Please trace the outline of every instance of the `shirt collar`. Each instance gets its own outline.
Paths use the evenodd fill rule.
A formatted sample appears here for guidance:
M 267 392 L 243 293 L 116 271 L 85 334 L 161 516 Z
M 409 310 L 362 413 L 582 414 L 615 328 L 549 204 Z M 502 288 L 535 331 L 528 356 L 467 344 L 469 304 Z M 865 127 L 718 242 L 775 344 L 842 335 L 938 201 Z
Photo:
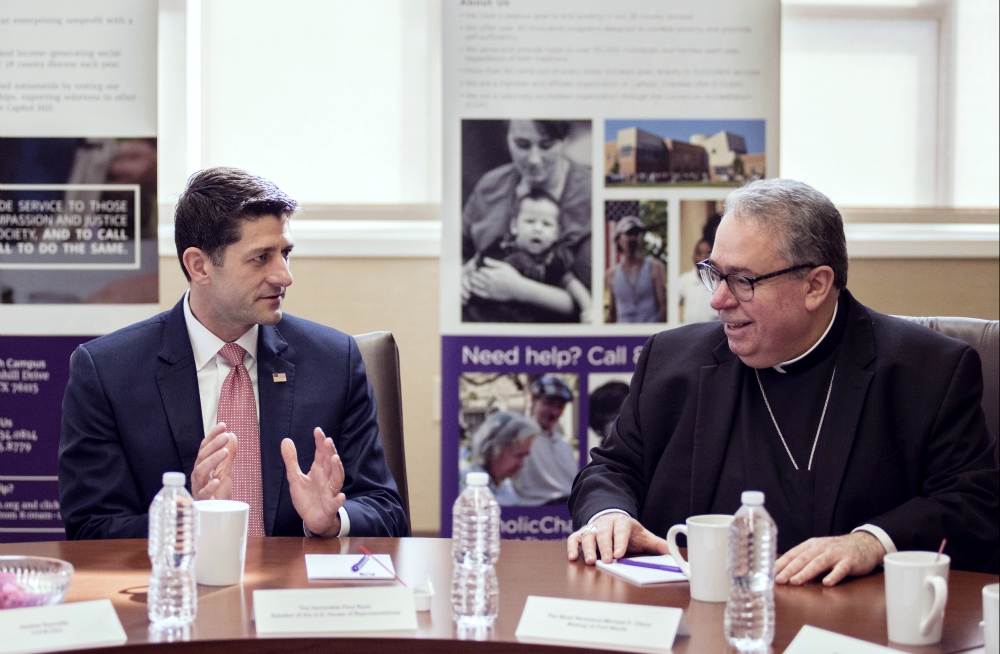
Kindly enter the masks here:
M 552 175 L 543 186 L 537 188 L 547 193 L 558 202 L 561 201 L 561 197 L 565 189 L 569 171 L 569 161 L 564 157 L 558 160 Z M 525 197 L 531 192 L 532 187 L 526 179 L 522 178 L 515 189 L 515 194 L 518 199 Z
M 784 368 L 805 358 L 811 353 L 820 345 L 830 332 L 834 324 L 838 311 L 839 305 L 839 301 L 835 304 L 835 308 L 829 324 L 824 332 L 818 340 L 804 353 L 790 360 L 774 365 L 773 369 L 780 373 L 784 373 L 788 372 Z
M 185 321 L 195 360 L 196 370 L 200 370 L 217 355 L 219 351 L 226 343 L 207 328 L 194 316 L 190 308 L 189 291 L 185 293 L 183 305 Z M 255 325 L 234 342 L 244 348 L 254 361 L 256 361 L 257 339 L 259 325 Z

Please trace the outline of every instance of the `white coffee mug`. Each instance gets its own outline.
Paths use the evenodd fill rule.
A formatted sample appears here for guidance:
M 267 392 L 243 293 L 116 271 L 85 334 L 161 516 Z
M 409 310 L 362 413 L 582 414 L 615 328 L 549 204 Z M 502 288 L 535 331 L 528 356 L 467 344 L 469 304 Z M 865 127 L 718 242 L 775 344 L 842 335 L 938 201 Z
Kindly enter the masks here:
M 673 525 L 667 533 L 667 542 L 669 551 L 689 580 L 690 594 L 692 599 L 708 602 L 725 602 L 729 598 L 730 582 L 727 572 L 728 540 L 729 528 L 734 518 L 732 515 L 702 515 L 689 517 L 684 525 Z M 683 559 L 676 544 L 677 533 L 686 534 L 688 560 Z
M 1000 654 L 1000 584 L 996 583 L 985 586 L 982 591 L 984 619 L 983 623 L 985 647 L 985 654 Z
M 891 642 L 907 645 L 925 645 L 938 643 L 941 638 L 942 627 L 948 594 L 947 582 L 950 563 L 950 557 L 935 552 L 905 551 L 886 555 L 884 562 L 888 637 Z
M 218 586 L 231 585 L 241 583 L 243 576 L 246 550 L 249 504 L 232 500 L 204 500 L 195 502 L 196 516 L 198 523 L 196 546 L 195 577 L 198 584 Z

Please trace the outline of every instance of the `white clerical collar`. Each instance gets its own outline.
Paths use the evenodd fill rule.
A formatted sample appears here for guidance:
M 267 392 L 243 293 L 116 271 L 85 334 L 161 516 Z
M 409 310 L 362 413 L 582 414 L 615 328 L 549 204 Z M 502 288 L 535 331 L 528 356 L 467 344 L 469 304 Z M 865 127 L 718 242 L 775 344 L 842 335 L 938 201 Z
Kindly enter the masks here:
M 804 353 L 794 358 L 772 366 L 773 369 L 780 373 L 785 373 L 787 372 L 784 367 L 795 363 L 803 359 L 816 349 L 816 348 L 826 337 L 830 331 L 834 323 L 837 314 L 839 301 L 835 304 L 835 308 L 829 324 L 824 332 L 818 340 Z
M 201 370 L 219 351 L 226 343 L 207 328 L 196 318 L 190 308 L 189 290 L 185 295 L 183 304 L 185 321 L 195 360 L 196 370 Z M 255 325 L 234 342 L 244 348 L 251 357 L 256 361 L 257 338 L 260 325 Z

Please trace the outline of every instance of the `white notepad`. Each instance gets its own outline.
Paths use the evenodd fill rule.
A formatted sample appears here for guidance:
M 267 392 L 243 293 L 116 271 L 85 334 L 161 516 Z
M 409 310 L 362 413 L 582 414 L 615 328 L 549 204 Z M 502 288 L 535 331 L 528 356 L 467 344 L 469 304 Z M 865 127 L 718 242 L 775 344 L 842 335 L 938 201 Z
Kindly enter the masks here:
M 621 577 L 633 583 L 640 585 L 687 581 L 687 577 L 683 573 L 633 566 L 616 561 L 610 564 L 605 564 L 599 558 L 596 564 L 598 568 Z M 676 561 L 669 555 L 631 557 L 627 560 L 657 565 L 677 567 Z
M 362 560 L 363 554 L 305 554 L 305 560 L 308 580 L 340 580 L 381 581 L 394 579 L 394 567 L 390 555 L 376 554 L 370 559 L 357 571 L 352 571 L 352 567 Z M 380 566 L 374 559 L 382 563 L 385 567 Z

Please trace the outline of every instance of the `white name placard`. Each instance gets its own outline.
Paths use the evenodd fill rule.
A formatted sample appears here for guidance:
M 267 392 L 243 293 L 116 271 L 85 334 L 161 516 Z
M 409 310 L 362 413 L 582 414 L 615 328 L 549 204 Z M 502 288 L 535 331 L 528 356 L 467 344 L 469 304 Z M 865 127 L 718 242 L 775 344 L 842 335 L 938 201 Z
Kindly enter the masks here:
M 104 599 L 42 607 L 0 610 L 0 651 L 4 654 L 18 654 L 90 648 L 123 644 L 128 639 L 110 600 Z
M 678 608 L 590 601 L 533 596 L 529 595 L 515 634 L 518 640 L 543 644 L 571 643 L 577 646 L 626 651 L 655 652 L 670 652 L 683 612 Z
M 405 631 L 416 631 L 417 623 L 412 589 L 401 587 L 352 588 L 268 590 L 256 590 L 253 594 L 254 615 L 257 634 L 290 634 Z
M 862 640 L 807 625 L 804 625 L 785 651 L 785 654 L 903 654 L 898 650 L 892 649 Z

